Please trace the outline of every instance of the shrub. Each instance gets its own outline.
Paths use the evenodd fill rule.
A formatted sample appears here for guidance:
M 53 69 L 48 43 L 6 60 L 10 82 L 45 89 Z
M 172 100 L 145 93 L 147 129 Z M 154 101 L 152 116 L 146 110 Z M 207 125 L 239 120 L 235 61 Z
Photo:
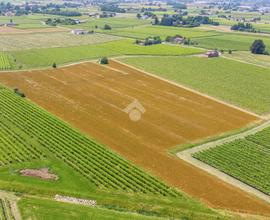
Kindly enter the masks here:
M 57 66 L 55 62 L 52 64 L 53 69 L 54 68 L 57 68 Z
M 111 30 L 112 29 L 110 25 L 106 24 L 104 26 L 104 30 Z
M 100 64 L 109 64 L 109 62 L 108 58 L 104 57 L 102 59 L 101 57 Z
M 16 88 L 14 89 L 14 93 L 23 98 L 25 98 L 25 94 L 18 90 L 20 89 Z
M 252 45 L 250 49 L 250 51 L 254 54 L 264 54 L 266 50 L 266 47 L 263 41 L 264 40 L 255 40 Z

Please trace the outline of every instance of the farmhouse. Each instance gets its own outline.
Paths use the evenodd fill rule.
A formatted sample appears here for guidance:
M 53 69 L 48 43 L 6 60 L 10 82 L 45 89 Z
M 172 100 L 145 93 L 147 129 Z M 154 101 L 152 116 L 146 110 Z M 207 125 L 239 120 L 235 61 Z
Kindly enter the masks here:
M 11 27 L 13 27 L 19 25 L 11 20 L 10 22 L 0 24 L 0 26 Z
M 13 22 L 9 22 L 4 25 L 7 27 L 12 27 L 17 26 L 17 24 Z
M 91 32 L 86 31 L 82 29 L 75 29 L 71 31 L 72 34 L 77 35 L 89 34 Z
M 169 37 L 169 39 L 168 39 L 170 43 L 176 44 L 180 44 L 184 43 L 185 39 L 185 38 L 179 35 L 177 35 L 173 37 Z
M 220 55 L 220 53 L 216 50 L 212 50 L 214 51 L 208 51 L 206 54 L 208 58 L 219 57 Z

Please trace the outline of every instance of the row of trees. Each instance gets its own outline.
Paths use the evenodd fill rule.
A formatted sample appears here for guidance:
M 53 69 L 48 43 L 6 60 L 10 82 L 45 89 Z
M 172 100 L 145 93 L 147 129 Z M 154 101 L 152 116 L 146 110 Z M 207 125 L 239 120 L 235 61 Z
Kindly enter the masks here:
M 78 22 L 76 20 L 69 18 L 61 19 L 63 18 L 57 18 L 51 19 L 53 18 L 48 18 L 45 22 L 46 25 L 55 26 L 59 25 L 57 24 L 68 25 L 76 25 Z
M 231 28 L 231 30 L 242 31 L 252 32 L 256 32 L 256 30 L 253 26 L 252 24 L 248 23 L 240 23 L 233 25 Z
M 55 4 L 51 3 L 46 5 L 31 5 L 27 3 L 23 6 L 14 5 L 10 3 L 6 3 L 6 4 L 2 2 L 1 4 L 0 2 L 0 15 L 4 15 L 8 13 L 13 13 L 15 16 L 26 15 L 33 13 L 49 14 L 65 16 L 79 16 L 83 15 L 79 12 L 75 11 L 70 11 L 62 10 L 67 7 L 72 8 L 78 7 L 80 5 L 78 4 L 73 3 Z
M 122 8 L 118 8 L 120 7 L 116 4 L 111 4 L 107 3 L 102 5 L 101 4 L 100 9 L 101 11 L 105 11 L 119 13 L 126 13 L 126 10 Z
M 155 19 L 155 24 L 167 26 L 171 26 L 186 27 L 197 27 L 201 25 L 202 24 L 219 25 L 219 23 L 212 20 L 208 17 L 204 16 L 191 16 L 185 17 L 181 15 L 166 15 L 168 14 L 164 15 L 160 21 L 156 20 Z

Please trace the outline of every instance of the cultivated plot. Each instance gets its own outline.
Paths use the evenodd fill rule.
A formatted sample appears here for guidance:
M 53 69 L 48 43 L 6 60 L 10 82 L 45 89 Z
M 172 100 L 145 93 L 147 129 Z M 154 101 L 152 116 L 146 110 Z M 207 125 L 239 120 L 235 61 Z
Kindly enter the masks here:
M 239 128 L 255 121 L 258 118 L 204 97 L 145 74 L 117 62 L 112 62 L 108 67 L 93 63 L 86 63 L 54 70 L 30 71 L 15 73 L 3 73 L 0 77 L 0 81 L 11 87 L 18 87 L 33 101 L 90 135 L 100 142 L 105 144 L 143 168 L 150 171 L 157 176 L 165 180 L 172 185 L 178 187 L 193 196 L 198 197 L 213 206 L 223 208 L 260 213 L 270 213 L 270 207 L 261 201 L 189 165 L 182 161 L 168 155 L 167 150 L 176 145 Z M 143 108 L 137 106 L 137 113 L 133 114 L 127 107 L 137 99 Z M 144 112 L 139 121 L 135 122 L 129 119 L 138 119 L 138 111 Z

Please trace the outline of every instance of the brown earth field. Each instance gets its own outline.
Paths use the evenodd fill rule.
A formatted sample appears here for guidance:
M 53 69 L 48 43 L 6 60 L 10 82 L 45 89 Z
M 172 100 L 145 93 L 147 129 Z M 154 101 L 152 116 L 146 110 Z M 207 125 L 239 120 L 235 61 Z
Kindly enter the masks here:
M 191 196 L 199 199 L 212 207 L 256 214 L 270 215 L 270 205 L 244 192 L 173 156 L 168 154 L 168 150 L 177 145 L 191 142 L 203 138 L 219 134 L 246 126 L 256 121 L 256 117 L 205 97 L 148 75 L 117 62 L 111 61 L 109 66 L 91 62 L 55 69 L 4 73 L 0 73 L 0 82 L 11 88 L 18 88 L 25 93 L 29 99 L 81 130 L 99 142 L 106 145 L 121 155 L 169 184 L 178 188 L 182 191 Z M 128 114 L 123 111 L 136 98 L 146 110 L 139 121 L 135 122 L 130 120 Z

